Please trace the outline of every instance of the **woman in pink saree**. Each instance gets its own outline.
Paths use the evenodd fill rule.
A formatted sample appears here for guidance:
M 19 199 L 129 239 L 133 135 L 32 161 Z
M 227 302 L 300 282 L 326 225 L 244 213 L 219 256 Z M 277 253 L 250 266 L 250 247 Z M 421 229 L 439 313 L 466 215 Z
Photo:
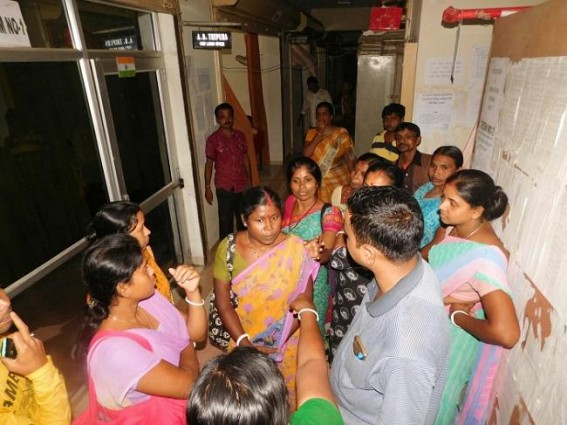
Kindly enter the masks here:
M 515 345 L 519 337 L 519 326 L 506 276 L 507 251 L 489 223 L 504 213 L 508 202 L 506 194 L 495 184 L 490 176 L 480 170 L 461 170 L 449 177 L 443 190 L 443 200 L 440 206 L 440 215 L 442 222 L 449 226 L 445 239 L 431 249 L 429 257 L 430 264 L 436 272 L 442 287 L 446 307 L 453 326 L 448 373 L 435 425 L 450 425 L 455 424 L 482 425 L 486 424 L 496 386 L 495 379 L 505 351 Z

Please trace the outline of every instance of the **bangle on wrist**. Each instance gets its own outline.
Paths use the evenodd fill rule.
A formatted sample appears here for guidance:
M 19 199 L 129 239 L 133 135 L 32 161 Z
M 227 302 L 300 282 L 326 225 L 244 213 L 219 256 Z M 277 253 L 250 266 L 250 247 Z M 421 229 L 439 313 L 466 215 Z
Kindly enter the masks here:
M 468 316 L 468 313 L 462 310 L 456 310 L 452 312 L 450 316 L 450 320 L 454 327 L 461 328 L 461 326 L 457 325 L 455 322 L 455 316 L 458 314 L 463 314 Z
M 193 306 L 204 306 L 205 302 L 202 298 L 200 302 L 194 302 L 188 299 L 187 295 L 185 298 L 186 303 Z
M 238 347 L 242 341 L 242 340 L 247 339 L 249 339 L 250 336 L 246 333 L 244 333 L 238 337 L 236 341 L 236 346 Z
M 316 317 L 316 320 L 319 321 L 319 316 L 316 310 L 315 310 L 311 308 L 302 308 L 304 309 L 300 309 L 297 314 L 298 320 L 301 321 L 301 317 L 302 313 L 307 312 L 313 313 Z

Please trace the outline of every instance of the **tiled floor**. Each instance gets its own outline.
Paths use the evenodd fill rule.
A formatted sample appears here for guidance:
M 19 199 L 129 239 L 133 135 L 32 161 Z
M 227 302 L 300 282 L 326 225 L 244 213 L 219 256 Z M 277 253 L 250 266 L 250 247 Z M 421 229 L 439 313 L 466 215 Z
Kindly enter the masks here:
M 83 317 L 84 302 L 84 289 L 75 283 L 80 281 L 80 255 L 75 260 L 54 274 L 52 278 L 43 280 L 13 300 L 13 309 L 18 312 L 38 338 L 42 340 L 48 352 L 65 377 L 70 399 L 74 413 L 82 412 L 86 407 L 88 395 L 84 365 L 82 361 L 73 360 L 70 354 Z M 283 197 L 286 192 L 285 172 L 281 166 L 265 166 L 260 173 L 261 183 L 271 187 Z M 202 271 L 201 280 L 202 294 L 210 294 L 212 287 L 212 264 L 208 264 Z M 198 357 L 201 365 L 214 356 L 221 352 L 207 343 L 198 347 Z M 179 305 L 185 308 L 185 304 L 180 298 Z M 213 254 L 208 258 L 214 258 Z

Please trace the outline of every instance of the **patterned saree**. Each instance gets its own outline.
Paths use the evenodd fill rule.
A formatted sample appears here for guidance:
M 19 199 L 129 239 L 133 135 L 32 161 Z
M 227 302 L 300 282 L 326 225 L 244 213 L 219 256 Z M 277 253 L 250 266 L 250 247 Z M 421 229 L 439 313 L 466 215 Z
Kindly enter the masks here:
M 463 329 L 453 326 L 450 352 L 449 369 L 436 424 L 450 424 L 485 425 L 494 397 L 495 379 L 504 351 L 502 347 L 481 342 Z M 444 297 L 451 296 L 464 285 L 470 285 L 474 289 L 480 285 L 490 285 L 496 290 L 501 290 L 510 295 L 506 277 L 507 259 L 497 247 L 478 243 L 455 237 L 447 236 L 442 243 L 433 247 L 430 252 L 429 259 L 430 264 L 436 272 L 442 287 Z M 485 316 L 479 296 L 477 304 L 472 308 L 477 318 L 484 320 Z
M 277 355 L 272 356 L 278 363 L 289 391 L 291 406 L 295 405 L 295 382 L 297 345 L 299 338 L 299 330 L 290 335 L 294 317 L 289 308 L 290 302 L 306 289 L 310 277 L 314 281 L 319 267 L 318 263 L 309 258 L 301 239 L 292 235 L 251 263 L 232 280 L 232 289 L 239 299 L 239 304 L 236 310 L 245 333 L 249 334 L 253 344 L 279 349 Z

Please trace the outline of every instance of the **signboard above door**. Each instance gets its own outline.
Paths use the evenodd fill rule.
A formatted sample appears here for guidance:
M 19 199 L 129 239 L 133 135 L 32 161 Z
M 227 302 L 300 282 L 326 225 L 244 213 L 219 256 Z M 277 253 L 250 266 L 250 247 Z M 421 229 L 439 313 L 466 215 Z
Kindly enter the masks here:
M 193 49 L 230 49 L 232 43 L 231 32 L 227 31 L 192 31 Z

